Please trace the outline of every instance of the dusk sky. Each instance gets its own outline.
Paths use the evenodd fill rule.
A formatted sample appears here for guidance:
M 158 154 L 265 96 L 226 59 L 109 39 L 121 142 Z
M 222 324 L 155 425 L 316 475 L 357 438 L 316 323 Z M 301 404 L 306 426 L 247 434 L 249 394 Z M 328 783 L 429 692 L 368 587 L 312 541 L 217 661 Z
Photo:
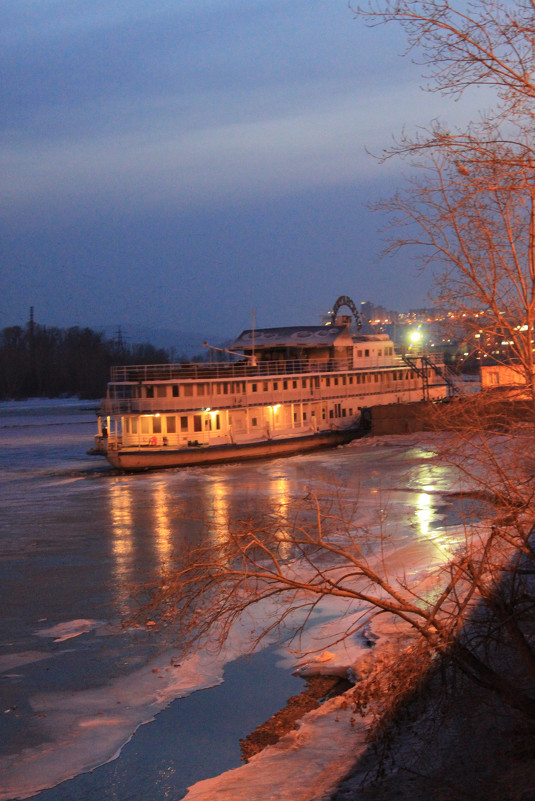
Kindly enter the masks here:
M 401 310 L 429 304 L 427 295 L 432 279 L 417 276 L 408 253 L 381 261 L 383 219 L 367 209 L 369 202 L 388 195 L 401 180 L 400 165 L 377 163 L 365 150 L 380 151 L 403 126 L 424 123 L 445 111 L 450 120 L 452 104 L 419 90 L 419 69 L 400 57 L 404 43 L 398 28 L 369 29 L 353 15 L 344 0 L 6 0 L 1 7 L 1 118 L 0 327 L 26 324 L 30 305 L 35 307 L 35 321 L 48 326 L 145 326 L 233 336 L 250 326 L 253 308 L 257 326 L 316 324 L 341 293 Z

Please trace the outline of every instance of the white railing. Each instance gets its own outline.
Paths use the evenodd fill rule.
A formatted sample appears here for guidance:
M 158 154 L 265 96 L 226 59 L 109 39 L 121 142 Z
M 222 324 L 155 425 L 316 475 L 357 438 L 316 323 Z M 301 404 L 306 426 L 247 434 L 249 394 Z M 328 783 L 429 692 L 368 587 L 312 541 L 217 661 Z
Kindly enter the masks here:
M 292 375 L 306 373 L 345 371 L 353 368 L 352 360 L 342 359 L 324 361 L 304 359 L 293 359 L 289 360 L 259 361 L 254 367 L 249 361 L 227 362 L 216 362 L 182 363 L 155 365 L 133 365 L 115 366 L 111 368 L 111 382 L 135 382 L 185 380 L 208 380 L 212 379 L 231 380 L 236 378 Z

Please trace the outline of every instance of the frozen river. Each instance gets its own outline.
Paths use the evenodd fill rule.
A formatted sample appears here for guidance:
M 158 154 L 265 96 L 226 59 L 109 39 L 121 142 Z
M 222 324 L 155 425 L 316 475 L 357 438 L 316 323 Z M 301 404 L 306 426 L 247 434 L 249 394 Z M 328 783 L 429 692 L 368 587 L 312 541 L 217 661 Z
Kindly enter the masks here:
M 0 662 L 0 799 L 35 797 L 42 801 L 107 801 L 180 799 L 190 785 L 240 765 L 238 740 L 284 705 L 285 699 L 301 690 L 301 681 L 291 675 L 291 661 L 285 648 L 272 646 L 246 659 L 238 638 L 219 656 L 204 652 L 181 658 L 179 641 L 172 646 L 153 631 L 120 628 L 121 617 L 131 608 L 131 587 L 153 577 L 169 564 L 174 552 L 202 536 L 219 535 L 228 520 L 252 504 L 275 505 L 303 495 L 311 487 L 340 486 L 357 497 L 364 522 L 386 525 L 404 566 L 446 558 L 459 533 L 451 526 L 452 508 L 444 497 L 455 481 L 449 468 L 437 464 L 415 435 L 381 440 L 361 440 L 345 448 L 306 456 L 244 464 L 127 475 L 117 474 L 102 458 L 85 456 L 92 443 L 94 413 L 91 405 L 67 400 L 0 404 L 0 583 L 2 595 Z

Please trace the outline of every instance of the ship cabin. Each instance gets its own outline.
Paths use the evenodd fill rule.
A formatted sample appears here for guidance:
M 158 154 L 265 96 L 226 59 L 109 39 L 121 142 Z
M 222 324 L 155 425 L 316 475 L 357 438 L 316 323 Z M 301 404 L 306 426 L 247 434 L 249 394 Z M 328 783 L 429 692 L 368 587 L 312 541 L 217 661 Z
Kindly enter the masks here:
M 325 370 L 337 365 L 338 369 L 349 370 L 365 366 L 378 366 L 391 364 L 394 358 L 394 347 L 387 335 L 369 335 L 351 334 L 347 324 L 324 326 L 290 327 L 244 331 L 234 342 L 231 347 L 231 351 L 242 351 L 248 360 L 269 363 L 284 370 L 292 367 L 299 367 L 301 371 Z

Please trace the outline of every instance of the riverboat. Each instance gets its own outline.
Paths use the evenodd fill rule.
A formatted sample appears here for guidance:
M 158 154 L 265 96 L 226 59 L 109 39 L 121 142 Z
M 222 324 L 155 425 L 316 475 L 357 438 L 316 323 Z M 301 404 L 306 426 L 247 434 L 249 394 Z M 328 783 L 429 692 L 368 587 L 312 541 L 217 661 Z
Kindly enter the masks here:
M 346 443 L 362 433 L 366 409 L 375 405 L 443 399 L 448 393 L 448 384 L 442 363 L 424 356 L 399 356 L 389 336 L 351 332 L 351 315 L 335 316 L 344 301 L 357 313 L 353 303 L 344 296 L 336 302 L 328 325 L 283 327 L 243 331 L 225 354 L 226 361 L 113 367 L 106 397 L 101 403 L 95 449 L 103 452 L 114 467 L 127 471 L 199 465 L 299 453 Z

